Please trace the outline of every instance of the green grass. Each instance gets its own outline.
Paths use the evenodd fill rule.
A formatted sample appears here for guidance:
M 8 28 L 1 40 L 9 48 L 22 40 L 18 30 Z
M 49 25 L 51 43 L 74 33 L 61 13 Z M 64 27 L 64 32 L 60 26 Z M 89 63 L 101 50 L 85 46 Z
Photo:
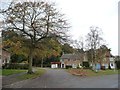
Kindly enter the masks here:
M 118 70 L 113 71 L 115 70 L 101 70 L 97 72 L 90 70 L 86 70 L 88 74 L 88 76 L 98 76 L 107 75 L 118 74 Z
M 12 75 L 12 74 L 18 74 L 18 73 L 26 72 L 27 70 L 17 70 L 17 69 L 2 69 L 2 70 L 0 70 L 0 74 L 4 76 Z M 2 71 L 2 72 L 1 72 Z
M 118 74 L 120 74 L 120 68 L 118 71 Z
M 23 80 L 29 79 L 33 79 L 38 77 L 45 73 L 45 69 L 39 69 L 41 68 L 37 69 L 37 71 L 32 74 L 27 74 L 27 73 L 18 77 L 18 79 Z
M 2 75 L 2 69 L 0 69 L 0 75 Z

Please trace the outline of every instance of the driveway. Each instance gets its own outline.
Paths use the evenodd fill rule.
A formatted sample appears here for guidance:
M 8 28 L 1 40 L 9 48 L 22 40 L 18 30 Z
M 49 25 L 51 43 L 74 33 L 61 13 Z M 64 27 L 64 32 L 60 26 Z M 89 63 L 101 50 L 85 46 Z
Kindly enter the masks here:
M 47 69 L 49 68 L 45 69 L 48 71 L 43 75 L 42 76 L 35 79 L 31 79 L 22 81 L 8 85 L 7 85 L 3 87 L 12 88 L 117 88 L 118 86 L 118 75 L 108 75 L 104 76 L 90 77 L 86 77 L 74 76 L 68 73 L 64 70 L 60 69 Z

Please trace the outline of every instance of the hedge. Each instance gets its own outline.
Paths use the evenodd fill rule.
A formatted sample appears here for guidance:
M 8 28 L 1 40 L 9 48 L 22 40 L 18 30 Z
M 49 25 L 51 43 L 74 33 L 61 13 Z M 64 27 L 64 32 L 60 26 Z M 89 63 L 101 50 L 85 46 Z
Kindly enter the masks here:
M 116 63 L 115 61 L 117 69 L 120 69 L 120 61 L 116 61 Z
M 5 64 L 3 67 L 3 69 L 28 69 L 28 64 L 24 64 L 16 63 L 11 63 L 9 64 Z

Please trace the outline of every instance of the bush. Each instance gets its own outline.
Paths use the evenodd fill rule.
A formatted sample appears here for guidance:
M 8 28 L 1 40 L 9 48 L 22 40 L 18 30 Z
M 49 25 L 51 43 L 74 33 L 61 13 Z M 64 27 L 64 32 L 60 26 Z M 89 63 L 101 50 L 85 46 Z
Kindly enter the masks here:
M 20 63 L 27 60 L 27 59 L 23 54 L 17 55 L 18 54 L 13 54 L 11 57 L 11 63 Z
M 82 64 L 83 68 L 88 69 L 90 68 L 89 62 L 83 62 L 83 66 Z
M 66 68 L 67 69 L 72 68 L 72 66 L 67 65 Z
M 28 64 L 24 64 L 16 63 L 12 63 L 10 64 L 6 64 L 4 67 L 3 65 L 3 69 L 28 69 Z
M 120 61 L 116 61 L 116 63 L 115 61 L 117 69 L 120 69 Z
M 105 66 L 101 66 L 101 70 L 105 70 Z

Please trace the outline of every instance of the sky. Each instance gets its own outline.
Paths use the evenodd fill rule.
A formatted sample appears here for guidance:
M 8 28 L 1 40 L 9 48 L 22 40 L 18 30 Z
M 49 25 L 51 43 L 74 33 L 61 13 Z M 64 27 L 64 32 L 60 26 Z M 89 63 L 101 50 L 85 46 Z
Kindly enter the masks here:
M 111 53 L 114 55 L 118 55 L 118 3 L 120 0 L 54 0 L 59 8 L 60 8 L 61 12 L 65 14 L 70 23 L 72 27 L 70 31 L 73 39 L 79 39 L 80 35 L 81 36 L 84 38 L 90 30 L 89 27 L 92 26 L 96 26 L 102 29 L 103 34 L 102 36 L 105 41 L 105 42 L 110 49 L 111 47 Z
M 92 26 L 96 26 L 102 29 L 103 34 L 102 36 L 106 42 L 105 42 L 110 49 L 111 47 L 111 52 L 113 55 L 117 55 L 118 53 L 118 3 L 120 0 L 44 0 L 46 1 L 50 1 L 55 2 L 57 7 L 61 13 L 65 14 L 65 18 L 67 19 L 70 24 L 71 28 L 70 29 L 70 33 L 72 37 L 73 40 L 78 39 L 82 36 L 84 38 L 90 30 L 89 27 Z M 10 0 L 5 0 L 8 1 Z

